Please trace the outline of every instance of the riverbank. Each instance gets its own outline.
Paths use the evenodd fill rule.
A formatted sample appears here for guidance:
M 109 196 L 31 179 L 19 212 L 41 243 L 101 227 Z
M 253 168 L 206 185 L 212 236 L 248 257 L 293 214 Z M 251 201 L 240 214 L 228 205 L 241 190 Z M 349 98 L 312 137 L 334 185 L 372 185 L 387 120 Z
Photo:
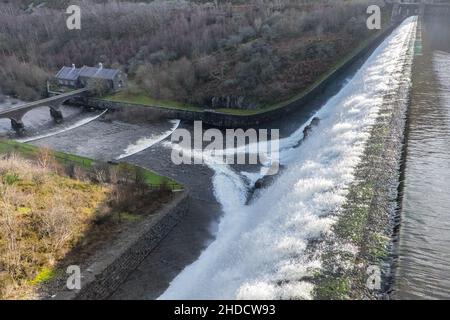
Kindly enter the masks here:
M 188 209 L 183 218 L 182 222 L 176 225 L 171 231 L 118 288 L 109 298 L 122 300 L 143 299 L 157 299 L 167 288 L 172 280 L 187 266 L 195 261 L 201 253 L 214 239 L 218 222 L 224 213 L 214 194 L 212 181 L 214 173 L 211 169 L 204 165 L 190 165 L 186 164 L 176 165 L 171 161 L 171 149 L 167 148 L 162 142 L 150 148 L 145 150 L 126 159 L 126 161 L 143 167 L 150 167 L 164 175 L 175 178 L 186 187 L 189 192 Z M 192 130 L 191 125 L 184 123 L 180 128 Z
M 40 299 L 70 300 L 101 300 L 109 298 L 135 270 L 142 262 L 159 244 L 163 238 L 167 236 L 175 226 L 181 222 L 188 209 L 188 193 L 185 191 L 176 193 L 158 209 L 135 221 L 124 226 L 122 230 L 96 250 L 95 254 L 80 263 L 81 271 L 81 290 L 69 290 L 66 286 L 66 275 L 55 279 L 41 289 Z
M 5 277 L 3 270 L 0 279 L 0 294 L 8 298 L 12 293 L 10 287 L 14 285 L 14 297 L 47 299 L 51 297 L 58 299 L 71 299 L 83 297 L 93 299 L 106 299 L 121 283 L 158 244 L 181 219 L 187 210 L 188 194 L 179 183 L 168 178 L 130 164 L 108 164 L 97 160 L 10 141 L 0 141 L 0 150 L 2 169 L 0 182 L 2 186 L 2 215 L 17 214 L 13 229 L 10 225 L 7 238 L 0 237 L 2 267 L 6 267 L 11 277 Z M 67 276 L 64 271 L 70 265 L 80 266 L 82 273 L 82 291 L 69 291 L 65 286 Z M 10 254 L 2 245 L 9 244 L 17 249 Z M 23 233 L 19 238 L 14 232 L 19 225 Z M 12 265 L 12 253 L 20 263 Z M 22 250 L 28 246 L 39 249 L 37 253 L 32 249 Z M 21 262 L 28 254 L 27 263 Z M 3 218 L 0 227 L 5 227 Z M 46 244 L 47 237 L 52 244 Z
M 215 199 L 211 185 L 212 172 L 208 167 L 200 165 L 174 165 L 171 159 L 171 150 L 165 147 L 163 141 L 155 144 L 151 143 L 147 144 L 147 139 L 154 141 L 153 137 L 159 137 L 167 131 L 171 129 L 172 121 L 161 120 L 148 122 L 142 117 L 138 117 L 140 121 L 129 123 L 121 120 L 120 113 L 116 113 L 109 117 L 102 117 L 70 131 L 61 130 L 58 134 L 31 142 L 35 146 L 44 146 L 66 153 L 72 153 L 88 158 L 94 158 L 103 161 L 108 161 L 124 154 L 126 149 L 132 149 L 140 152 L 128 152 L 129 156 L 120 160 L 135 165 L 155 171 L 160 175 L 171 178 L 182 184 L 189 194 L 186 212 L 181 223 L 177 224 L 161 241 L 141 264 L 118 289 L 111 298 L 128 299 L 153 299 L 158 297 L 167 287 L 172 279 L 187 265 L 194 261 L 213 239 L 216 225 L 222 213 L 220 206 Z M 192 130 L 191 124 L 181 123 L 180 128 Z
M 107 215 L 106 206 L 102 207 L 112 191 L 112 187 L 105 184 L 97 184 L 87 180 L 79 180 L 60 173 L 59 166 L 51 156 L 43 150 L 34 160 L 22 157 L 17 154 L 4 154 L 0 152 L 0 299 L 34 299 L 40 286 L 55 275 L 55 264 L 63 259 L 66 254 L 72 250 L 73 244 L 83 237 L 91 222 L 95 220 L 97 210 L 105 209 Z
M 54 158 L 63 166 L 78 166 L 84 170 L 88 171 L 92 174 L 99 168 L 104 166 L 108 167 L 121 166 L 119 162 L 112 164 L 107 164 L 99 160 L 95 160 L 90 158 L 58 151 L 49 150 Z M 16 153 L 28 159 L 32 158 L 33 159 L 37 157 L 40 151 L 39 147 L 32 145 L 9 140 L 0 140 L 0 154 Z M 154 172 L 149 169 L 142 169 L 142 173 L 145 184 L 146 183 L 150 186 L 154 186 L 165 185 L 172 190 L 182 190 L 183 186 L 177 182 Z M 139 168 L 129 164 L 129 170 L 138 170 Z M 128 165 L 122 163 L 122 166 L 128 166 Z

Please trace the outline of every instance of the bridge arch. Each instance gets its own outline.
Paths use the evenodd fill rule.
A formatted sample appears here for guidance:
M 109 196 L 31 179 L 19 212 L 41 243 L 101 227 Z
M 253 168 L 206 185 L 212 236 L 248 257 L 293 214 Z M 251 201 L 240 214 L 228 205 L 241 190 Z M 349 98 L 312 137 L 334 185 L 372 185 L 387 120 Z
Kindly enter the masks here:
M 10 131 L 11 127 L 11 122 L 9 118 L 0 118 L 0 135 L 1 135 Z
M 48 122 L 48 120 L 53 119 L 57 124 L 63 120 L 63 115 L 61 111 L 60 106 L 50 105 L 44 105 L 31 109 L 25 110 L 21 116 L 22 121 L 25 125 L 34 124 L 32 125 Z
M 11 126 L 15 131 L 19 133 L 23 131 L 24 129 L 24 125 L 21 117 L 8 116 L 4 116 L 0 115 L 0 121 L 3 120 L 9 120 L 11 124 Z

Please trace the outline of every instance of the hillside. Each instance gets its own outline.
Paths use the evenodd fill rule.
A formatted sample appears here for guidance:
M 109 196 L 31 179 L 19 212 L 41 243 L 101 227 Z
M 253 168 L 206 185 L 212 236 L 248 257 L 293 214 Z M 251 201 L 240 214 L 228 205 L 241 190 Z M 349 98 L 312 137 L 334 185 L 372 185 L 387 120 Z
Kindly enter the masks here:
M 82 30 L 70 32 L 65 26 L 66 15 L 59 4 L 55 10 L 53 1 L 31 13 L 23 10 L 24 6 L 17 3 L 0 3 L 0 85 L 4 93 L 27 99 L 36 98 L 45 92 L 45 80 L 49 78 L 63 65 L 95 65 L 100 62 L 110 67 L 120 68 L 129 74 L 131 81 L 127 94 L 131 96 L 142 95 L 161 100 L 169 100 L 206 107 L 254 108 L 284 100 L 300 92 L 377 31 L 368 31 L 366 24 L 368 0 L 273 1 L 221 1 L 216 5 L 199 1 L 153 1 L 146 4 L 127 1 L 82 1 Z

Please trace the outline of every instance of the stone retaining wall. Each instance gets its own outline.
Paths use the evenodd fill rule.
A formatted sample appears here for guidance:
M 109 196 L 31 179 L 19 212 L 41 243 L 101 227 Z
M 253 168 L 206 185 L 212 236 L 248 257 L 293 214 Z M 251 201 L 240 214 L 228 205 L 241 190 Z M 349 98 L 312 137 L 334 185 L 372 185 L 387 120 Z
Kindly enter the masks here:
M 184 191 L 177 194 L 170 204 L 166 205 L 156 213 L 151 215 L 136 225 L 132 226 L 129 230 L 125 230 L 110 246 L 98 254 L 92 259 L 93 263 L 85 270 L 82 270 L 82 289 L 71 291 L 67 290 L 60 292 L 52 298 L 60 300 L 97 300 L 106 299 L 111 296 L 126 279 L 131 272 L 135 270 L 148 255 L 172 229 L 175 225 L 179 223 L 188 209 L 189 203 L 188 191 Z

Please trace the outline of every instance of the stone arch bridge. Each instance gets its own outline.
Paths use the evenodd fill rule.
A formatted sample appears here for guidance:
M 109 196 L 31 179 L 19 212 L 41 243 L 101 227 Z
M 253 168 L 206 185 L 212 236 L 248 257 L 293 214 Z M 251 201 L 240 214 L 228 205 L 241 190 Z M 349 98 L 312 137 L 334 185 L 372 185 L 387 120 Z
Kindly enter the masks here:
M 0 119 L 11 119 L 11 124 L 13 129 L 19 132 L 24 129 L 24 125 L 22 119 L 25 114 L 31 110 L 41 107 L 46 106 L 50 108 L 50 114 L 53 119 L 58 122 L 62 121 L 63 117 L 60 107 L 63 103 L 73 98 L 85 96 L 88 92 L 88 88 L 83 88 L 78 90 L 77 90 L 66 93 L 60 94 L 44 99 L 28 103 L 27 103 L 4 110 L 0 110 Z

